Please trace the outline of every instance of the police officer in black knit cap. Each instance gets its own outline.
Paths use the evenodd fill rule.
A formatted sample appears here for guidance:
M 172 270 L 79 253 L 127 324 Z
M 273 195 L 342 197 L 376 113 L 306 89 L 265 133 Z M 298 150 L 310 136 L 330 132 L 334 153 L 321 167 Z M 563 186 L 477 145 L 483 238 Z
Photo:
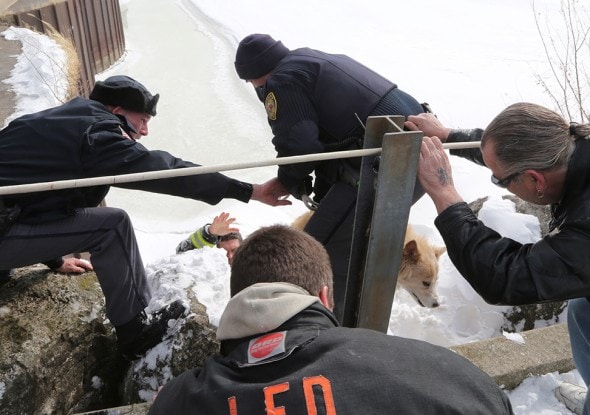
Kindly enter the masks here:
M 116 328 L 120 350 L 125 358 L 134 359 L 161 341 L 166 334 L 170 320 L 176 320 L 188 311 L 179 300 L 148 316 L 145 311 L 152 296 L 131 222 L 124 210 L 108 207 L 97 207 L 109 190 L 109 186 L 101 185 L 21 194 L 0 195 L 0 269 L 11 269 L 41 262 L 60 272 L 82 272 L 93 267 L 106 299 L 106 315 Z M 155 114 L 159 96 L 151 94 L 145 86 L 128 76 L 114 76 L 96 83 L 89 99 L 78 97 L 60 106 L 17 118 L 0 132 L 0 186 L 6 186 L 173 169 L 198 166 L 163 151 L 150 151 L 137 141 L 148 133 L 148 123 Z M 226 197 L 246 202 L 252 199 L 273 205 L 289 204 L 275 190 L 274 179 L 261 185 L 242 182 L 217 173 L 120 184 L 116 186 L 190 198 L 214 205 Z M 77 258 L 61 259 L 72 252 L 90 252 L 91 265 Z
M 328 53 L 307 48 L 291 50 L 267 34 L 251 34 L 240 42 L 236 53 L 235 68 L 239 77 L 251 83 L 264 106 L 274 136 L 272 140 L 279 157 L 357 149 L 361 148 L 364 135 L 364 124 L 369 116 L 418 114 L 425 111 L 423 105 L 392 82 L 348 56 Z M 335 278 L 335 314 L 341 322 L 350 250 L 361 158 L 292 164 L 279 166 L 277 176 L 280 183 L 294 196 L 309 201 L 317 210 L 304 229 L 324 245 L 330 256 Z M 414 201 L 424 194 L 417 183 Z M 312 185 L 312 171 L 316 177 Z M 308 199 L 313 190 L 313 201 Z

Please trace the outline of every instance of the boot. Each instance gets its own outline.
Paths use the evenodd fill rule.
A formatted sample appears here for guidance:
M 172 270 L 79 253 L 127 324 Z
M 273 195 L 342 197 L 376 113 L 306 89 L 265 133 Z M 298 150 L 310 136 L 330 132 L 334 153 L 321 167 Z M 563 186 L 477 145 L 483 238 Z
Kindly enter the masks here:
M 14 269 L 9 269 L 11 270 L 0 270 L 0 286 L 1 286 L 11 281 L 12 277 L 14 274 Z
M 143 311 L 129 322 L 115 327 L 118 341 L 119 349 L 124 358 L 130 361 L 136 359 L 145 354 L 145 352 L 158 344 L 168 337 L 167 334 L 169 326 L 169 321 L 178 319 L 188 311 L 180 300 L 176 300 L 165 307 L 152 314 L 148 315 Z
M 569 410 L 577 415 L 581 415 L 584 406 L 586 395 L 586 388 L 581 386 L 575 385 L 571 383 L 565 382 L 561 382 L 554 392 L 556 398 L 566 406 Z

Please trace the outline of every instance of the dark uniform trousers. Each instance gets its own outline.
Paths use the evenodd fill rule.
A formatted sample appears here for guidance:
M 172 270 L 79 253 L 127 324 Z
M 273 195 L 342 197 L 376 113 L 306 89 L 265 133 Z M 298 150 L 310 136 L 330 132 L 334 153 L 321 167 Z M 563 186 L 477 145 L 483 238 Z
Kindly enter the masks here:
M 330 257 L 334 276 L 334 299 L 335 303 L 334 314 L 338 320 L 342 322 L 345 295 L 346 291 L 348 267 L 350 258 L 351 241 L 358 189 L 347 183 L 337 181 L 331 188 L 322 201 L 317 211 L 311 217 L 304 230 L 324 245 Z
M 38 224 L 25 224 L 17 222 L 0 238 L 0 270 L 20 267 L 57 258 L 72 252 L 90 252 L 92 263 L 106 300 L 106 315 L 114 326 L 128 322 L 147 306 L 151 297 L 151 293 L 131 222 L 126 212 L 120 209 L 109 207 L 76 209 L 75 214 L 65 218 Z

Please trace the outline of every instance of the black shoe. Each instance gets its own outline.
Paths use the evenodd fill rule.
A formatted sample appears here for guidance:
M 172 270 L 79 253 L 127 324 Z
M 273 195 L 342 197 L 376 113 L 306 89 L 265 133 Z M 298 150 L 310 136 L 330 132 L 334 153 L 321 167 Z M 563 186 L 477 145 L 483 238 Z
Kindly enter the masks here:
M 115 327 L 118 340 L 119 349 L 124 358 L 130 361 L 136 359 L 145 354 L 145 352 L 166 339 L 170 320 L 177 320 L 186 313 L 187 309 L 179 299 L 152 314 L 148 315 L 144 312 L 142 312 L 129 322 Z
M 12 269 L 8 270 L 0 270 L 0 286 L 2 286 L 10 281 L 11 281 L 14 271 L 15 270 Z

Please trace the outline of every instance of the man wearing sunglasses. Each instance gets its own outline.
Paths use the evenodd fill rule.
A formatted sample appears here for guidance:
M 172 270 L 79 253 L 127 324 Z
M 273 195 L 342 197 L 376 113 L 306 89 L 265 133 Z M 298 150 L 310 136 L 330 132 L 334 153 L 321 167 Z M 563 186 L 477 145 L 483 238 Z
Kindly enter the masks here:
M 424 132 L 418 175 L 424 189 L 432 199 L 440 215 L 434 221 L 445 242 L 449 256 L 461 274 L 486 301 L 493 304 L 518 305 L 561 300 L 568 300 L 568 325 L 573 357 L 577 368 L 586 384 L 590 384 L 590 260 L 588 253 L 590 244 L 590 124 L 571 123 L 555 112 L 535 104 L 517 103 L 506 108 L 483 130 L 452 130 L 445 127 L 431 114 L 407 117 L 406 127 Z M 463 201 L 454 187 L 449 160 L 440 141 L 481 141 L 481 149 L 450 151 L 487 167 L 492 171 L 492 182 L 530 203 L 551 206 L 550 233 L 534 244 L 522 244 L 504 237 L 483 225 Z M 555 396 L 576 414 L 590 414 L 590 407 L 584 387 L 563 382 L 555 391 Z

